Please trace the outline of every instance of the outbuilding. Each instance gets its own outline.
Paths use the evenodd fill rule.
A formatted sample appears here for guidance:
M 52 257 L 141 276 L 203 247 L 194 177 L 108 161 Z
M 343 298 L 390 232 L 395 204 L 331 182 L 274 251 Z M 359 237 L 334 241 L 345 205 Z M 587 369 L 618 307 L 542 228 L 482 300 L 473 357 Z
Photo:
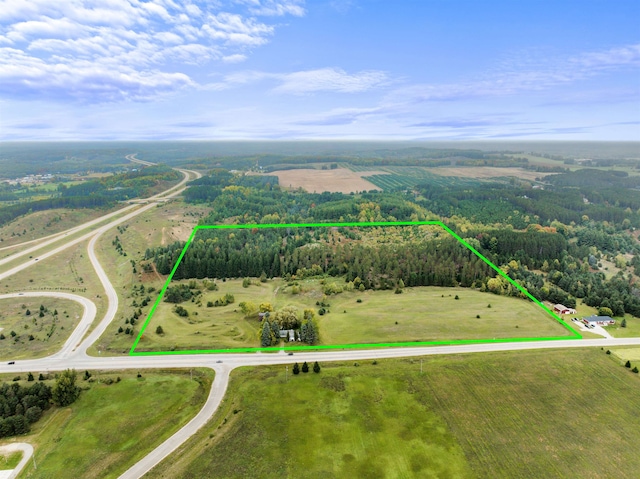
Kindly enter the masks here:
M 576 310 L 572 308 L 569 308 L 561 304 L 556 304 L 553 309 L 555 313 L 562 315 L 569 314 L 576 314 Z

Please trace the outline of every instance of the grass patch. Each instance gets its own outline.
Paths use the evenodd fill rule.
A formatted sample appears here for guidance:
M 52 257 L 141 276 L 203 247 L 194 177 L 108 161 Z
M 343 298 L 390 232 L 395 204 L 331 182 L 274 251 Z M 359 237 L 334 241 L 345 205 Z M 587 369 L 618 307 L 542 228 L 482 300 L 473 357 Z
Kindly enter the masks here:
M 214 373 L 209 370 L 194 370 L 194 381 L 190 380 L 188 371 L 156 371 L 142 371 L 142 378 L 137 378 L 135 372 L 118 372 L 100 373 L 100 379 L 121 377 L 121 381 L 110 385 L 94 382 L 70 408 L 58 409 L 48 413 L 34 426 L 31 434 L 24 437 L 25 441 L 34 445 L 37 456 L 37 471 L 30 462 L 22 477 L 31 478 L 69 477 L 96 478 L 115 478 L 147 454 L 195 415 L 206 399 Z M 80 386 L 88 386 L 86 382 L 80 381 Z
M 23 451 L 17 451 L 6 454 L 0 454 L 0 470 L 11 470 L 15 469 L 22 459 L 23 455 Z
M 635 477 L 640 469 L 637 400 L 640 389 L 640 377 L 613 362 L 601 349 L 578 349 L 490 353 L 422 358 L 424 373 L 420 374 L 421 358 L 359 362 L 359 367 L 343 363 L 324 364 L 321 374 L 290 375 L 286 384 L 284 366 L 245 368 L 233 372 L 227 399 L 209 424 L 173 455 L 144 477 L 151 478 L 226 477 L 299 478 L 329 477 L 340 478 L 365 477 L 473 477 L 484 478 L 507 477 L 612 477 Z
M 49 297 L 35 298 L 26 297 L 0 300 L 0 327 L 3 328 L 0 332 L 4 337 L 0 342 L 0 359 L 16 359 L 41 357 L 58 351 L 78 324 L 83 314 L 83 307 L 74 301 Z M 40 315 L 40 306 L 43 306 L 42 317 Z

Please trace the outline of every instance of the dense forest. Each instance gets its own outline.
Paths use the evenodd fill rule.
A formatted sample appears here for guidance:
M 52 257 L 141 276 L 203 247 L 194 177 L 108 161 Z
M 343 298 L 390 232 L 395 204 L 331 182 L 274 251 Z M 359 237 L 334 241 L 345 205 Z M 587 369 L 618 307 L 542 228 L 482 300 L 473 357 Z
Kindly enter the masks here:
M 268 277 L 305 277 L 323 275 L 344 277 L 346 282 L 354 282 L 363 289 L 389 289 L 395 287 L 401 280 L 405 286 L 466 286 L 479 285 L 495 274 L 488 265 L 451 237 L 445 237 L 388 244 L 366 244 L 351 240 L 355 235 L 347 229 L 343 234 L 337 231 L 330 234 L 320 228 L 275 228 L 266 230 L 204 231 L 201 237 L 192 243 L 174 275 L 174 279 L 195 278 L 207 278 L 258 277 L 264 274 Z M 181 243 L 167 247 L 147 250 L 147 259 L 153 259 L 160 273 L 169 274 L 181 250 Z M 365 228 L 361 228 L 361 234 L 366 235 Z

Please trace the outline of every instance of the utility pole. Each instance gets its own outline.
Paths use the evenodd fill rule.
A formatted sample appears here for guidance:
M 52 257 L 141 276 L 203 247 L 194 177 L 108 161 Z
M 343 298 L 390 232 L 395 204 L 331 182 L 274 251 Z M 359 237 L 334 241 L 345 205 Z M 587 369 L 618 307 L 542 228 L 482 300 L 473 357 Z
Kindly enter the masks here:
M 422 375 L 423 369 L 423 359 L 421 359 L 420 362 L 420 371 Z
M 288 379 L 288 366 L 285 366 L 285 383 L 287 383 Z

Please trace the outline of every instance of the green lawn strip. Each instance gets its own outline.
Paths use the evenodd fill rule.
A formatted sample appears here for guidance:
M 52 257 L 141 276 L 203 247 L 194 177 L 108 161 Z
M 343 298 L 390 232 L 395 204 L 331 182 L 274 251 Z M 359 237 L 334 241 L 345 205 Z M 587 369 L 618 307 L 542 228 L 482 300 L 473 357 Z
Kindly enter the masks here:
M 22 297 L 23 298 L 0 299 L 0 325 L 4 339 L 0 339 L 0 359 L 17 359 L 42 357 L 55 352 L 59 350 L 78 324 L 84 312 L 83 307 L 74 301 L 63 299 L 47 297 L 38 298 Z M 44 306 L 43 317 L 40 317 L 40 306 Z M 15 332 L 15 337 L 10 333 Z
M 213 377 L 212 370 L 194 370 L 194 379 L 190 380 L 189 371 L 165 370 L 141 371 L 142 378 L 137 378 L 135 372 L 99 372 L 101 381 L 119 376 L 123 379 L 110 385 L 93 382 L 88 390 L 83 391 L 78 401 L 68 408 L 58 409 L 48 413 L 32 427 L 32 433 L 20 439 L 35 445 L 37 470 L 30 461 L 26 473 L 21 477 L 34 478 L 72 477 L 85 478 L 116 478 L 181 427 L 197 413 L 206 399 Z M 80 380 L 80 386 L 86 387 L 90 384 Z M 94 372 L 94 380 L 99 374 Z
M 310 373 L 293 376 L 291 364 L 285 384 L 285 366 L 245 368 L 234 371 L 225 401 L 210 423 L 169 458 L 144 477 L 148 478 L 243 477 L 279 478 L 424 477 L 488 478 L 505 477 L 612 477 L 635 477 L 640 468 L 637 399 L 640 389 L 640 377 L 614 362 L 600 348 L 489 353 L 389 360 L 361 361 L 357 367 L 352 363 L 323 363 L 321 374 Z

